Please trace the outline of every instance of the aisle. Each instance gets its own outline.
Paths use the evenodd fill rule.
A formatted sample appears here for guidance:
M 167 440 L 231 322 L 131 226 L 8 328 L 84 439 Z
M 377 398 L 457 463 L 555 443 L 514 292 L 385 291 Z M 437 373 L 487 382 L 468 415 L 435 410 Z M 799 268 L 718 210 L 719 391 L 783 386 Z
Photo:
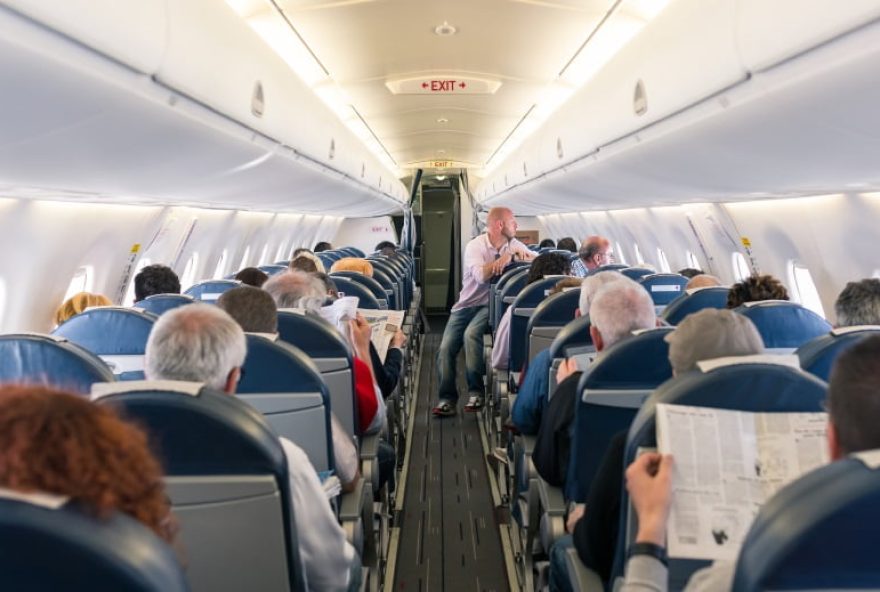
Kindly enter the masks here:
M 431 317 L 432 334 L 426 335 L 412 441 L 411 460 L 407 476 L 406 496 L 400 518 L 401 528 L 394 589 L 399 591 L 468 590 L 506 592 L 509 588 L 500 539 L 494 513 L 482 447 L 477 414 L 464 413 L 460 406 L 457 416 L 439 419 L 431 415 L 436 389 L 435 355 L 442 336 L 444 318 Z M 464 392 L 464 372 L 459 371 L 460 392 Z M 464 370 L 463 354 L 458 367 Z

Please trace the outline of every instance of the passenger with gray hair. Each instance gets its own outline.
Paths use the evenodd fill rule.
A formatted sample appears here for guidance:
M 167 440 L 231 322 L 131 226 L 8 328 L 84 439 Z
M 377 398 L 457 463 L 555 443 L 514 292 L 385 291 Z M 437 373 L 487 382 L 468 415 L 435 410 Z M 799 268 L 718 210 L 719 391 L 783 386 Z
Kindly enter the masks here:
M 323 283 L 317 277 L 301 271 L 289 271 L 273 276 L 263 285 L 263 289 L 271 295 L 279 309 L 296 308 L 314 312 L 322 307 L 326 299 L 326 295 Z
M 216 306 L 196 303 L 167 312 L 156 321 L 148 339 L 146 350 L 145 375 L 148 380 L 171 380 L 203 383 L 208 387 L 234 396 L 246 354 L 246 339 L 243 331 L 233 318 Z M 279 438 L 287 461 L 290 483 L 292 512 L 296 519 L 300 554 L 311 590 L 358 590 L 361 578 L 359 558 L 354 548 L 349 544 L 328 503 L 315 470 L 304 451 L 286 438 Z
M 596 269 L 613 262 L 613 255 L 611 251 L 611 245 L 609 240 L 603 236 L 595 235 L 587 237 L 583 240 L 578 251 L 578 256 L 572 263 L 572 275 L 580 277 L 584 277 Z
M 725 357 L 752 355 L 764 353 L 763 339 L 751 320 L 728 309 L 703 309 L 688 316 L 670 333 L 663 338 L 669 345 L 669 359 L 674 376 L 696 369 L 699 361 Z
M 874 278 L 867 278 L 859 281 L 849 282 L 842 291 L 835 302 L 836 326 L 843 327 L 866 325 L 880 325 L 880 279 Z

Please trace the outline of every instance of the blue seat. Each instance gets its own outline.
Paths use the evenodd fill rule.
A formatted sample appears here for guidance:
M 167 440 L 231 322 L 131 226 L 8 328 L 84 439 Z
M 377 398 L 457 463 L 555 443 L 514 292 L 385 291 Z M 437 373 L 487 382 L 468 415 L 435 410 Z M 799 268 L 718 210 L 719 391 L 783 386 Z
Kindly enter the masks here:
M 578 307 L 580 294 L 580 288 L 574 288 L 552 295 L 541 302 L 535 309 L 529 321 L 526 331 L 528 342 L 528 361 L 531 361 L 538 352 L 551 346 L 552 342 L 563 327 L 575 318 L 575 313 Z
M 116 592 L 122 590 L 134 592 L 187 592 L 189 588 L 178 560 L 169 546 L 143 525 L 127 515 L 116 513 L 100 519 L 75 504 L 68 503 L 58 508 L 50 508 L 26 501 L 0 499 L 0 571 L 3 575 L 3 589 L 42 592 L 61 590 L 88 590 L 94 592 Z
M 0 336 L 0 382 L 7 383 L 40 384 L 83 394 L 89 393 L 93 383 L 112 381 L 116 379 L 109 367 L 94 354 L 84 348 L 61 337 L 35 334 L 8 334 Z
M 566 276 L 553 276 L 543 278 L 523 287 L 518 293 L 511 306 L 512 310 L 510 322 L 508 367 L 511 372 L 519 372 L 527 358 L 528 350 L 528 344 L 527 329 L 533 313 L 538 306 L 547 298 L 547 292 Z
M 729 288 L 719 286 L 703 288 L 685 292 L 670 302 L 662 312 L 661 318 L 671 325 L 678 325 L 687 315 L 706 308 L 726 309 Z
M 233 280 L 208 280 L 198 283 L 185 290 L 185 294 L 189 295 L 197 300 L 214 303 L 222 293 L 230 289 L 240 286 L 240 282 Z
M 489 297 L 488 303 L 489 321 L 490 330 L 494 333 L 497 323 L 501 315 L 496 313 L 500 305 L 500 292 L 509 281 L 515 276 L 519 275 L 528 264 L 524 262 L 516 262 L 508 266 L 499 276 L 490 278 Z
M 688 279 L 682 275 L 666 273 L 659 274 L 653 273 L 641 277 L 638 281 L 650 294 L 655 306 L 655 310 L 658 314 L 662 313 L 666 306 L 669 304 L 684 292 Z
M 494 318 L 493 331 L 497 328 L 500 321 L 508 307 L 512 305 L 519 293 L 526 284 L 528 272 L 528 268 L 520 268 L 518 272 L 510 277 L 500 288 L 496 287 L 495 296 Z
M 289 267 L 290 260 L 280 260 L 275 262 L 271 265 L 284 267 L 286 268 Z
M 355 395 L 352 353 L 346 341 L 334 327 L 322 319 L 318 317 L 281 310 L 278 313 L 278 330 L 280 339 L 302 350 L 316 365 L 327 388 L 331 401 L 331 408 L 351 436 L 358 435 L 359 418 Z
M 747 303 L 737 308 L 737 312 L 749 318 L 756 326 L 764 342 L 765 348 L 780 353 L 791 353 L 797 348 L 814 338 L 829 332 L 832 327 L 825 319 L 799 304 L 787 301 L 760 301 Z
M 624 466 L 628 466 L 635 458 L 639 448 L 656 448 L 656 404 L 661 403 L 707 407 L 754 412 L 821 412 L 827 385 L 817 378 L 801 370 L 784 364 L 780 356 L 768 355 L 763 356 L 747 356 L 713 368 L 706 372 L 694 371 L 680 375 L 662 384 L 641 407 L 629 429 L 624 456 Z M 707 564 L 701 561 L 670 559 L 670 589 L 681 589 L 694 570 Z M 629 530 L 626 512 L 622 512 L 613 575 L 620 576 L 625 562 L 625 551 L 635 530 Z M 628 494 L 621 483 L 621 508 L 629 507 Z M 635 529 L 634 516 L 630 524 Z
M 294 442 L 305 451 L 316 470 L 321 471 L 335 470 L 330 423 L 330 401 L 328 392 L 317 368 L 301 350 L 283 341 L 275 341 L 262 335 L 247 334 L 247 356 L 242 368 L 243 374 L 237 389 L 238 396 L 262 413 L 276 434 Z
M 134 308 L 138 308 L 147 312 L 160 316 L 164 313 L 177 307 L 195 302 L 194 298 L 188 295 L 176 294 L 157 294 L 148 297 L 134 304 Z
M 188 579 L 194 591 L 232 592 L 248 589 L 270 590 L 285 589 L 301 592 L 306 590 L 301 564 L 287 463 L 280 441 L 262 415 L 250 405 L 234 396 L 204 388 L 195 383 L 137 381 L 96 386 L 93 395 L 98 404 L 110 406 L 147 430 L 167 477 L 166 484 L 174 513 L 180 522 L 182 541 L 186 550 Z
M 329 274 L 332 279 L 341 278 L 348 279 L 360 284 L 369 290 L 379 304 L 380 309 L 389 309 L 388 300 L 389 295 L 381 284 L 374 279 L 357 272 L 347 271 L 340 271 Z
M 876 551 L 880 542 L 877 525 L 880 520 L 880 474 L 875 465 L 867 464 L 858 454 L 814 470 L 777 492 L 761 509 L 747 534 L 737 562 L 732 589 L 736 592 L 756 592 L 766 590 L 809 590 L 880 589 L 880 575 Z
M 643 277 L 657 273 L 651 269 L 636 267 L 627 267 L 616 270 L 625 276 L 634 281 L 639 281 Z
M 583 503 L 613 436 L 617 433 L 628 429 L 640 407 L 653 390 L 672 377 L 672 369 L 668 359 L 669 345 L 663 338 L 674 329 L 663 327 L 640 332 L 615 344 L 598 357 L 582 376 L 577 390 L 582 395 L 576 405 L 570 461 L 566 481 L 566 498 Z
M 375 276 L 377 272 L 384 273 L 390 280 L 394 284 L 399 295 L 399 302 L 402 309 L 407 309 L 412 301 L 413 291 L 413 287 L 411 278 L 405 276 L 401 276 L 398 270 L 384 260 L 376 259 L 368 259 L 373 266 Z
M 626 269 L 630 269 L 630 266 L 625 264 L 606 264 L 608 265 L 601 266 L 589 272 L 588 275 L 591 275 L 605 271 L 614 271 L 621 272 Z M 654 273 L 649 270 L 648 269 L 649 273 Z
M 385 271 L 374 266 L 373 273 L 373 279 L 384 289 L 389 309 L 396 310 L 404 310 L 403 305 L 403 300 L 401 296 L 401 286 Z
M 329 271 L 333 263 L 337 260 L 332 255 L 327 252 L 320 252 L 315 254 L 321 261 L 324 266 L 325 270 Z
M 374 310 L 382 309 L 381 303 L 376 299 L 371 290 L 362 284 L 349 278 L 334 275 L 330 278 L 333 281 L 340 296 L 345 296 L 356 297 L 359 299 L 358 308 Z
M 549 395 L 556 389 L 556 371 L 563 358 L 574 357 L 579 360 L 579 367 L 586 369 L 588 361 L 595 357 L 595 350 L 589 330 L 590 324 L 589 315 L 577 317 L 565 325 L 557 334 L 550 346 L 550 358 Z
M 854 345 L 866 337 L 880 333 L 880 326 L 855 326 L 851 327 L 834 328 L 831 332 L 815 338 L 800 346 L 795 352 L 799 359 L 801 368 L 823 380 L 828 381 L 834 361 L 844 350 Z
M 361 258 L 365 258 L 365 253 L 361 250 L 355 247 L 348 246 L 348 247 L 343 248 L 349 252 L 350 256 Z
M 144 358 L 147 340 L 154 324 L 158 317 L 151 313 L 132 308 L 114 307 L 103 307 L 87 310 L 72 317 L 54 330 L 51 334 L 64 338 L 81 346 L 99 357 L 108 365 L 119 380 L 140 380 L 144 378 Z
M 290 268 L 286 265 L 272 264 L 270 265 L 262 265 L 257 268 L 262 271 L 271 277 L 277 274 L 285 272 Z

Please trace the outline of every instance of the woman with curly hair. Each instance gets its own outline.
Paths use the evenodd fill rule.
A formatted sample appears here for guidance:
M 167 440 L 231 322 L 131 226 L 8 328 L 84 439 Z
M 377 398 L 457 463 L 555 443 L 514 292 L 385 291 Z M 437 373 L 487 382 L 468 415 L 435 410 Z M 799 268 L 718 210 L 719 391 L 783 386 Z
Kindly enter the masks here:
M 771 300 L 789 300 L 789 295 L 786 288 L 781 281 L 770 275 L 752 275 L 733 285 L 728 292 L 727 309 L 734 309 L 748 302 Z
M 164 489 L 161 467 L 149 450 L 146 435 L 138 428 L 123 421 L 110 410 L 68 393 L 41 386 L 2 386 L 0 390 L 0 487 L 23 493 L 48 493 L 67 497 L 101 518 L 117 511 L 127 514 L 144 524 L 167 542 L 172 543 L 177 530 Z

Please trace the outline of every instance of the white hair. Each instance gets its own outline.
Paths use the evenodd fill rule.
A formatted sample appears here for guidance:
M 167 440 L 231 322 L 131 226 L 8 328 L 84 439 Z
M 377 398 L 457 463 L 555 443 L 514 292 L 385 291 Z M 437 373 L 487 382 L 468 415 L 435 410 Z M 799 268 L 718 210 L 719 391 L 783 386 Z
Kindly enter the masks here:
M 261 288 L 269 293 L 275 301 L 278 308 L 300 308 L 310 311 L 315 311 L 322 307 L 327 297 L 326 290 L 323 282 L 313 275 L 299 271 L 289 271 L 272 276 Z
M 230 372 L 244 364 L 247 350 L 245 334 L 236 321 L 220 308 L 209 304 L 196 303 L 174 309 L 162 315 L 153 327 L 146 346 L 145 365 L 145 375 L 148 380 L 173 380 L 201 382 L 212 388 L 223 390 Z
M 603 271 L 588 276 L 583 279 L 579 299 L 579 307 L 581 315 L 585 316 L 589 314 L 592 300 L 601 288 L 613 282 L 624 280 L 631 281 L 625 276 L 615 271 Z
M 653 301 L 648 293 L 641 285 L 629 281 L 627 282 L 614 282 L 600 289 L 593 299 L 589 311 L 591 324 L 601 334 L 604 347 L 610 347 L 634 331 L 656 327 L 656 319 Z

